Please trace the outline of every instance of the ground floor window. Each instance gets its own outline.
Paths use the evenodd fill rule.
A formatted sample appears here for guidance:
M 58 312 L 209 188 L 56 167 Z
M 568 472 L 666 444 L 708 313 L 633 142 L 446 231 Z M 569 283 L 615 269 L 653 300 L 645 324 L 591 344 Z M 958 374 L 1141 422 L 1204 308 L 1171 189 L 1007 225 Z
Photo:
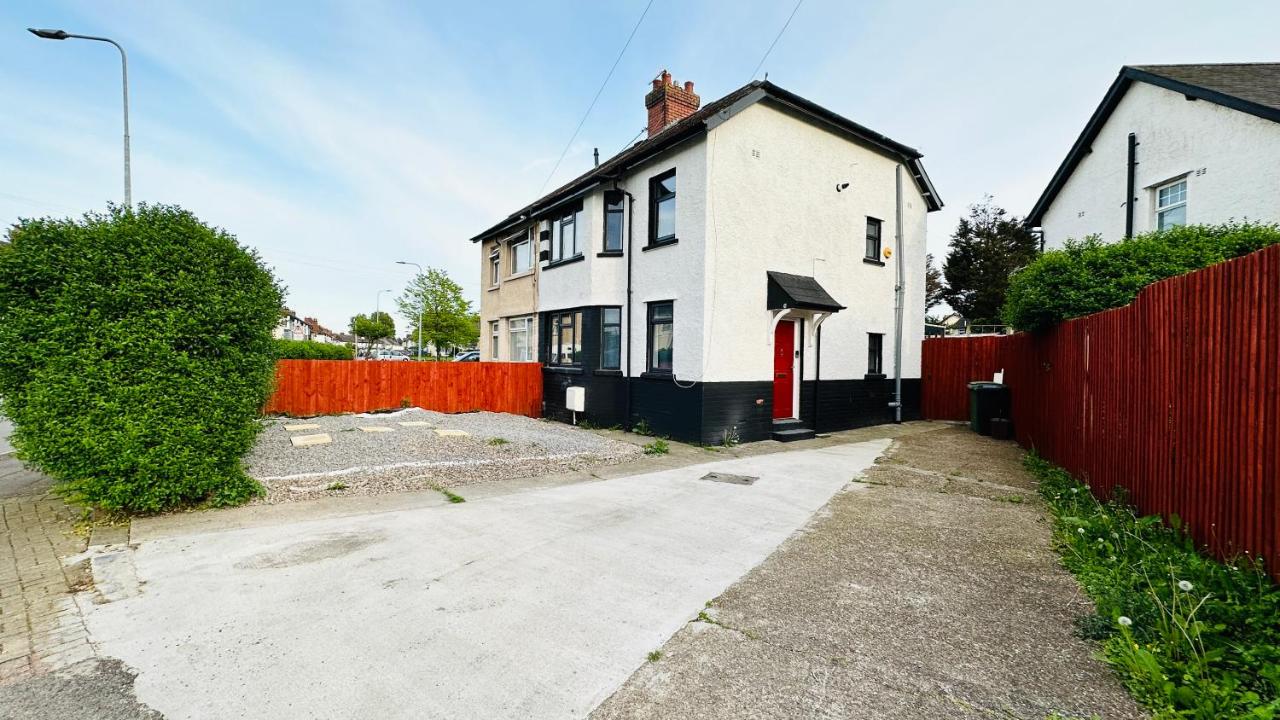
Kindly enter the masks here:
M 555 313 L 551 315 L 550 329 L 548 341 L 548 365 L 570 366 L 581 364 L 582 318 L 582 311 Z
M 876 375 L 883 374 L 883 334 L 875 333 L 868 333 L 868 352 L 867 373 Z
M 621 308 L 615 308 L 606 307 L 601 309 L 601 352 L 600 369 L 616 370 L 620 369 L 621 349 Z
M 495 320 L 490 322 L 491 337 L 490 352 L 492 360 L 498 360 L 499 354 L 500 321 Z
M 533 317 L 511 318 L 508 322 L 508 330 L 510 346 L 510 360 L 514 362 L 532 361 L 532 345 L 530 341 Z
M 673 303 L 669 301 L 650 303 L 648 307 L 648 358 L 647 367 L 650 372 L 668 373 L 672 372 L 673 342 Z

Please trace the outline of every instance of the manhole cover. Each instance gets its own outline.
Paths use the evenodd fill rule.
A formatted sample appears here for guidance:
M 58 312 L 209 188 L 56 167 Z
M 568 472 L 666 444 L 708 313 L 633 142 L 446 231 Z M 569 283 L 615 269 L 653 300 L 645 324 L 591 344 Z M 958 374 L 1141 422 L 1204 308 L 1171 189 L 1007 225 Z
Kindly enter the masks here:
M 752 485 L 758 478 L 758 477 L 715 472 L 709 472 L 700 479 L 741 485 Z

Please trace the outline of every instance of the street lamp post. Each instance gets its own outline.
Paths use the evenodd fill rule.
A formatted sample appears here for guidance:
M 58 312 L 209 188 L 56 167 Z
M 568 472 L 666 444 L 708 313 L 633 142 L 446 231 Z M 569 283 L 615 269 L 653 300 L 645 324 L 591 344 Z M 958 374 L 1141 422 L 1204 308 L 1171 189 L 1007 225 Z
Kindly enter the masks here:
M 418 360 L 422 360 L 422 333 L 423 309 L 423 304 L 419 298 L 418 328 L 417 337 L 418 342 L 417 355 Z M 423 273 L 422 268 L 420 264 L 414 262 L 402 261 L 396 261 L 396 264 L 407 265 L 414 265 L 417 269 L 420 277 Z
M 124 202 L 127 209 L 132 207 L 131 196 L 130 143 L 128 95 L 127 58 L 125 51 L 121 45 L 115 41 L 108 38 L 68 33 L 62 30 L 28 28 L 29 32 L 43 39 L 56 40 L 64 40 L 69 38 L 82 39 L 105 42 L 115 46 L 120 53 L 122 64 L 123 125 L 124 173 Z

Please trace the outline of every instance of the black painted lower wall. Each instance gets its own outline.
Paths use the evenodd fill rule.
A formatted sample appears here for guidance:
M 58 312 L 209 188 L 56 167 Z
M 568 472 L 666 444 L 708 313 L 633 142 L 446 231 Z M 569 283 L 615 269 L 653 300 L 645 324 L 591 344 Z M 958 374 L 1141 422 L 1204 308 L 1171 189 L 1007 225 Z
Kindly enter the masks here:
M 630 423 L 626 417 L 627 378 L 614 374 L 601 374 L 593 371 L 573 372 L 544 367 L 544 417 L 569 422 L 572 415 L 564 409 L 565 389 L 572 384 L 585 387 L 585 411 L 577 417 L 600 427 L 629 426 L 642 420 L 653 434 L 687 442 L 721 444 L 728 433 L 742 443 L 770 438 L 772 430 L 772 383 L 768 381 L 748 382 L 699 383 L 681 387 L 665 377 L 636 377 L 631 379 L 632 399 Z M 803 425 L 822 433 L 893 422 L 893 380 L 840 380 L 802 381 L 799 406 Z M 920 420 L 920 379 L 903 379 L 903 420 Z

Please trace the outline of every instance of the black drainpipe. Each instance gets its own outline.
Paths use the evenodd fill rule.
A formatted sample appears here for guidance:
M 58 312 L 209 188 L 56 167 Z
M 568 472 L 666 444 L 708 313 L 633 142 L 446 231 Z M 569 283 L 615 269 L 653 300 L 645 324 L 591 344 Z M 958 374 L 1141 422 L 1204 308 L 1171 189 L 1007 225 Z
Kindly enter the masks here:
M 1136 151 L 1137 143 L 1135 133 L 1130 132 L 1128 136 L 1127 177 L 1127 197 L 1125 205 L 1126 210 L 1125 225 L 1125 238 L 1132 237 L 1134 225 L 1134 211 L 1133 211 L 1135 191 Z
M 613 185 L 628 197 L 627 220 L 627 236 L 625 250 L 627 258 L 626 301 L 626 358 L 625 362 L 626 394 L 624 425 L 626 429 L 630 430 L 632 426 L 632 374 L 631 370 L 632 354 L 633 317 L 632 306 L 632 276 L 633 236 L 634 196 L 628 191 L 617 187 L 616 178 Z

